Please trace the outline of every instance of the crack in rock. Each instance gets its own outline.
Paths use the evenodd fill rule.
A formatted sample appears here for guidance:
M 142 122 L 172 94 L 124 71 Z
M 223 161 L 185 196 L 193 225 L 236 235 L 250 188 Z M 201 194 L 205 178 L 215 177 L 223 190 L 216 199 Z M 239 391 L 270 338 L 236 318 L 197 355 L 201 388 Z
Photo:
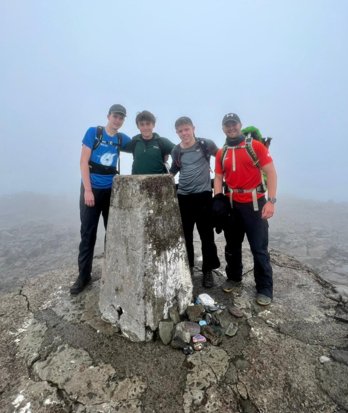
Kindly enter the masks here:
M 147 388 L 146 382 L 139 376 L 128 377 L 120 381 L 115 381 L 116 372 L 111 365 L 101 363 L 100 365 L 94 366 L 91 358 L 87 352 L 83 350 L 74 349 L 66 345 L 60 347 L 45 361 L 36 362 L 34 366 L 34 372 L 39 379 L 53 383 L 66 394 L 70 401 L 81 404 L 89 411 L 93 411 L 92 406 L 99 405 L 110 408 L 119 404 L 128 404 L 136 406 L 137 410 L 140 405 L 140 398 Z M 77 411 L 85 411 L 81 409 Z
M 211 346 L 204 349 L 200 352 L 197 352 L 187 358 L 187 362 L 192 368 L 187 375 L 185 392 L 183 398 L 183 408 L 185 413 L 190 413 L 193 407 L 197 408 L 200 406 L 204 407 L 204 411 L 209 412 L 217 411 L 224 405 L 223 397 L 219 394 L 218 389 L 219 383 L 226 373 L 229 366 L 229 356 L 225 351 L 217 347 Z M 212 405 L 210 410 L 207 410 L 207 402 L 213 398 L 215 401 Z
M 26 302 L 27 310 L 28 311 L 32 313 L 30 306 L 30 302 L 28 296 L 23 293 L 24 285 L 25 284 L 23 284 L 20 289 L 18 295 L 19 295 L 25 298 Z

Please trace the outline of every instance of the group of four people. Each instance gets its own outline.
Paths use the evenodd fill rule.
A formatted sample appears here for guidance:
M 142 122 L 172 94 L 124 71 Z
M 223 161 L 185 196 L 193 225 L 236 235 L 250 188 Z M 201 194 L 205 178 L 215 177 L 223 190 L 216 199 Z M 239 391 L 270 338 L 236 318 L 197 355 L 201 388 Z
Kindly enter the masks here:
M 125 134 L 119 132 L 126 116 L 126 110 L 121 104 L 115 104 L 109 109 L 106 127 L 90 127 L 83 138 L 80 164 L 82 178 L 80 200 L 81 238 L 78 261 L 79 275 L 70 290 L 71 294 L 79 294 L 90 281 L 99 218 L 102 213 L 105 229 L 107 224 L 112 183 L 113 177 L 117 172 L 120 150 L 133 154 L 132 174 L 155 174 L 170 173 L 174 176 L 179 173 L 177 193 L 190 268 L 192 273 L 194 264 L 193 231 L 196 224 L 202 245 L 202 257 L 203 286 L 210 289 L 214 284 L 212 270 L 218 268 L 220 264 L 214 239 L 214 215 L 223 229 L 226 240 L 225 254 L 227 279 L 223 286 L 224 291 L 229 292 L 240 286 L 242 277 L 242 243 L 246 234 L 252 251 L 254 262 L 254 273 L 257 293 L 256 300 L 261 306 L 271 304 L 273 293 L 272 271 L 268 249 L 268 224 L 267 219 L 273 216 L 276 191 L 277 178 L 272 159 L 267 148 L 257 140 L 248 140 L 242 133 L 242 124 L 237 114 L 231 112 L 223 117 L 222 126 L 226 139 L 224 147 L 219 150 L 212 140 L 195 137 L 195 126 L 189 117 L 183 116 L 176 120 L 175 128 L 180 140 L 178 146 L 154 132 L 156 118 L 150 111 L 141 111 L 136 117 L 136 123 L 140 133 L 131 139 Z M 214 199 L 212 195 L 212 188 L 210 174 L 210 156 L 215 156 Z M 263 174 L 267 179 L 267 200 L 263 184 Z M 169 170 L 166 162 L 170 154 L 172 158 L 172 164 Z

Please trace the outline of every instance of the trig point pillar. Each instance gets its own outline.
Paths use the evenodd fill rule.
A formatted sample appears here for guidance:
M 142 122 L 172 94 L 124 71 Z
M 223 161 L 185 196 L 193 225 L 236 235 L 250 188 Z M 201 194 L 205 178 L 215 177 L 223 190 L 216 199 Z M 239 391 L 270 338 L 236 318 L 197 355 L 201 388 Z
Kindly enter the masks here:
M 111 198 L 106 238 L 105 259 L 101 283 L 99 305 L 103 318 L 118 326 L 124 335 L 135 341 L 149 340 L 162 319 L 168 318 L 168 309 L 174 305 L 178 307 L 180 313 L 184 312 L 192 298 L 192 284 L 187 257 L 179 209 L 172 178 L 168 175 L 137 175 L 133 176 L 117 176 L 114 180 Z

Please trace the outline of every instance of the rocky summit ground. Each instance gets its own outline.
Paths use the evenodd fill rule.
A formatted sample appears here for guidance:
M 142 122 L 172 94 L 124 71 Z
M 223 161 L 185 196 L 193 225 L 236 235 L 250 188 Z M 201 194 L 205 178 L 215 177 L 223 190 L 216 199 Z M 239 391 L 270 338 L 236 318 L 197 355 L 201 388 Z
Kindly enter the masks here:
M 201 274 L 197 268 L 194 275 L 194 295 L 207 291 L 218 302 L 228 306 L 233 304 L 243 311 L 244 317 L 236 319 L 226 311 L 225 316 L 239 328 L 234 337 L 224 336 L 220 346 L 209 345 L 202 351 L 186 356 L 179 350 L 163 345 L 159 339 L 145 343 L 134 343 L 121 336 L 111 325 L 101 320 L 98 308 L 99 281 L 101 274 L 102 258 L 96 259 L 92 284 L 78 297 L 70 297 L 69 286 L 76 275 L 75 267 L 58 269 L 28 280 L 17 291 L 1 295 L 0 305 L 0 412 L 27 413 L 61 413 L 66 412 L 89 413 L 103 412 L 142 413 L 240 412 L 249 413 L 342 413 L 348 411 L 348 309 L 346 299 L 335 292 L 331 286 L 320 279 L 309 269 L 290 257 L 274 251 L 271 255 L 274 270 L 275 298 L 271 306 L 263 308 L 254 303 L 254 286 L 250 256 L 246 250 L 244 255 L 246 260 L 243 288 L 231 294 L 223 293 L 220 287 L 225 277 L 215 274 L 216 287 L 205 291 L 201 286 Z

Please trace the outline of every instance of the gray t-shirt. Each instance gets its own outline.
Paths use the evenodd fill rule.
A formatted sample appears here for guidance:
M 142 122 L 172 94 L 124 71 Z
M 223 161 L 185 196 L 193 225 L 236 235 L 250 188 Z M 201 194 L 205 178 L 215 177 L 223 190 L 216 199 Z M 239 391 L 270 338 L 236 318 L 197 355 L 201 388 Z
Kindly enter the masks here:
M 199 193 L 207 191 L 211 191 L 210 165 L 203 152 L 201 145 L 197 141 L 191 148 L 180 148 L 180 167 L 173 165 L 170 172 L 175 174 L 176 172 L 180 171 L 178 187 L 177 193 L 184 195 L 195 193 Z M 218 149 L 214 142 L 208 139 L 203 139 L 206 143 L 209 155 L 215 156 Z

